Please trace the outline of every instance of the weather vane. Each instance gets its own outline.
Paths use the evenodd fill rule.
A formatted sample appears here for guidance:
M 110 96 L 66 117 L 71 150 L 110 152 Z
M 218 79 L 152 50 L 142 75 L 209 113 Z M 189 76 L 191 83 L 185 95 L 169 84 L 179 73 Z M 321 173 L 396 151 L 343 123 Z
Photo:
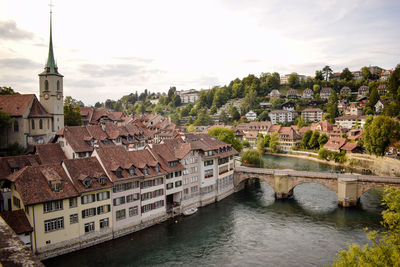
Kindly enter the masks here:
M 52 13 L 52 7 L 55 5 L 52 4 L 52 0 L 50 0 L 49 6 L 50 8 L 50 13 Z

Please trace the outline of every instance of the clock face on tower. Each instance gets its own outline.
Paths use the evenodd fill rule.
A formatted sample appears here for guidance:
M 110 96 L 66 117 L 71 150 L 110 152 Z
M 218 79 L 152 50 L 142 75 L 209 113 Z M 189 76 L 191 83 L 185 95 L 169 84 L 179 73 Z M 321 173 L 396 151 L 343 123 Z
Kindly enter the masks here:
M 57 99 L 60 100 L 61 98 L 61 94 L 59 94 L 61 93 L 57 94 Z
M 44 94 L 44 99 L 47 99 L 45 100 L 49 99 L 49 94 L 47 93 Z

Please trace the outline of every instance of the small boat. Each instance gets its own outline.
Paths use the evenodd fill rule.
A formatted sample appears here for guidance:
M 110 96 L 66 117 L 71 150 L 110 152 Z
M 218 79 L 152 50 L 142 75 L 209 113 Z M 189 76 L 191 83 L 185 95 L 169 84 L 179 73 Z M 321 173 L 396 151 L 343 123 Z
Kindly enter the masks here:
M 187 209 L 183 211 L 183 215 L 188 216 L 193 214 L 197 212 L 198 210 L 198 208 L 197 207 L 194 207 Z

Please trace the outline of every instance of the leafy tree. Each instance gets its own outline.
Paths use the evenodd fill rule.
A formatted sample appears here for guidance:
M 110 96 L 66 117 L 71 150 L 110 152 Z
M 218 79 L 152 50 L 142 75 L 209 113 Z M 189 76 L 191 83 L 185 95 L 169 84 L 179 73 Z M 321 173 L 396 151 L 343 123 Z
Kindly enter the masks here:
M 219 120 L 225 124 L 228 124 L 229 122 L 229 118 L 226 113 L 225 110 L 222 110 L 219 117 Z
M 370 93 L 368 101 L 366 105 L 368 107 L 372 110 L 375 110 L 375 107 L 376 103 L 380 100 L 379 92 L 378 94 L 377 88 L 373 88 Z
M 298 128 L 299 129 L 305 126 L 307 126 L 308 123 L 304 121 L 303 117 L 302 116 L 298 116 L 300 117 L 297 117 L 295 121 Z
M 194 125 L 192 124 L 188 126 L 187 131 L 188 132 L 196 132 L 196 129 Z
M 300 86 L 300 79 L 298 74 L 294 72 L 290 74 L 288 80 L 288 85 L 293 88 L 299 88 Z
M 104 105 L 102 103 L 98 102 L 95 103 L 95 108 L 100 108 Z
M 329 80 L 333 72 L 330 66 L 326 66 L 322 69 L 322 73 L 326 81 L 330 81 Z
M 243 100 L 241 104 L 241 110 L 243 116 L 245 114 L 252 109 L 255 109 L 256 99 L 256 91 L 252 88 L 250 88 L 247 94 Z
M 282 105 L 284 102 L 285 101 L 281 98 L 274 98 L 276 99 L 272 99 L 270 102 L 271 104 L 271 108 L 274 109 L 280 109 Z
M 175 94 L 175 95 L 172 96 L 171 103 L 173 107 L 179 107 L 181 104 L 181 100 L 180 96 Z
M 398 91 L 400 87 L 400 64 L 399 64 L 391 75 L 388 80 L 388 89 L 393 98 L 395 98 L 399 95 L 398 92 Z
M 369 71 L 368 67 L 365 66 L 361 69 L 363 80 L 366 81 L 370 78 L 371 74 L 370 69 Z
M 236 81 L 232 86 L 232 97 L 235 98 L 242 98 L 244 94 L 244 85 L 240 82 L 236 83 Z
M 70 96 L 67 96 L 64 101 L 64 124 L 67 126 L 78 126 L 82 125 L 82 123 L 80 111 L 80 107 L 77 101 Z
M 243 164 L 261 168 L 265 167 L 264 166 L 264 161 L 260 152 L 256 150 L 249 150 L 245 151 L 241 159 Z
M 313 78 L 317 81 L 321 81 L 324 80 L 324 76 L 322 71 L 318 71 L 318 69 L 315 74 L 315 78 Z
M 4 130 L 11 127 L 11 126 L 14 121 L 14 120 L 7 112 L 0 110 L 0 131 L 3 132 L 3 130 Z
M 271 134 L 271 136 L 269 144 L 269 148 L 270 148 L 273 153 L 274 151 L 274 153 L 278 151 L 278 143 L 279 141 L 278 132 L 275 132 Z
M 320 133 L 318 131 L 314 131 L 309 141 L 308 146 L 311 149 L 315 149 L 319 148 L 319 144 L 318 139 L 319 141 Z
M 195 126 L 201 126 L 212 125 L 213 123 L 213 122 L 206 109 L 200 110 L 198 116 L 194 123 Z
M 8 145 L 7 149 L 6 150 L 6 155 L 4 156 L 12 156 L 23 155 L 25 152 L 25 148 L 17 142 L 15 142 L 13 143 Z
M 400 215 L 400 190 L 392 188 L 385 188 L 382 203 L 386 208 L 382 213 L 382 225 L 387 229 L 382 233 L 380 234 L 376 231 L 371 231 L 366 234 L 371 244 L 366 244 L 363 246 L 356 244 L 349 245 L 347 249 L 341 250 L 337 253 L 337 257 L 331 266 L 336 266 L 340 267 L 345 266 L 398 266 L 400 261 L 400 225 L 399 221 Z
M 327 160 L 329 156 L 329 154 L 330 154 L 328 150 L 324 148 L 320 148 L 318 152 L 318 157 L 321 159 Z
M 258 120 L 261 121 L 265 121 L 269 118 L 268 113 L 269 112 L 265 110 L 258 116 Z
M 242 146 L 248 148 L 250 147 L 250 144 L 248 140 L 243 140 L 242 142 Z
M 314 85 L 313 86 L 313 90 L 315 94 L 316 92 L 316 94 L 320 92 L 320 85 L 316 84 Z
M 235 148 L 239 153 L 242 149 L 242 145 L 239 140 L 235 137 L 234 130 L 221 127 L 215 127 L 208 131 L 208 135 L 209 134 L 226 143 L 231 144 L 233 148 Z
M 7 87 L 3 86 L 5 87 L 0 87 L 0 95 L 12 95 L 17 93 L 10 87 Z
M 301 144 L 300 142 L 301 147 L 305 149 L 309 148 L 309 142 L 313 134 L 313 131 L 309 130 L 308 130 L 303 134 Z
M 323 145 L 327 143 L 329 139 L 329 138 L 324 132 L 323 134 L 319 136 L 318 141 L 319 147 L 323 147 Z
M 264 147 L 269 147 L 270 145 L 271 135 L 265 135 L 264 138 Z
M 340 75 L 340 79 L 347 81 L 351 81 L 353 79 L 353 75 L 351 71 L 346 67 L 346 69 L 345 67 Z
M 387 147 L 388 147 L 392 138 L 398 139 L 400 134 L 400 128 L 399 123 L 386 116 L 376 116 L 370 123 L 366 123 L 364 127 L 363 139 L 366 149 L 370 154 L 374 154 L 379 156 L 383 156 Z
M 265 143 L 264 138 L 262 134 L 260 134 L 257 139 L 256 144 L 257 144 L 257 148 L 262 154 L 264 151 Z
M 229 109 L 229 113 L 232 119 L 232 120 L 236 121 L 240 119 L 240 114 L 237 109 L 236 107 L 231 105 Z
M 335 121 L 335 119 L 338 115 L 339 114 L 337 104 L 338 101 L 336 92 L 333 89 L 328 100 L 327 108 L 327 112 L 329 115 L 328 120 L 330 123 L 334 123 Z

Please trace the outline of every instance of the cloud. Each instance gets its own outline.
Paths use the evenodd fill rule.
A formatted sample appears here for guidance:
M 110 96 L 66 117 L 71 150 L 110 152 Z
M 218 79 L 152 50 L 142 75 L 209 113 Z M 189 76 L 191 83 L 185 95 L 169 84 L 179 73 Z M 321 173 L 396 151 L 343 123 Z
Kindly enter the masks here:
M 92 77 L 123 77 L 136 76 L 146 74 L 153 74 L 162 73 L 162 71 L 158 69 L 152 69 L 146 66 L 130 64 L 110 64 L 104 65 L 86 64 L 82 64 L 79 68 L 80 71 L 87 74 Z
M 5 69 L 5 68 L 18 70 L 25 69 L 40 69 L 42 65 L 29 59 L 23 58 L 6 58 L 4 59 L 0 59 L 0 68 Z
M 116 59 L 120 60 L 134 62 L 145 63 L 149 64 L 147 63 L 151 63 L 155 60 L 153 59 L 148 58 L 134 57 L 113 57 Z
M 10 20 L 8 21 L 0 21 L 0 39 L 18 40 L 27 39 L 32 39 L 34 36 L 34 34 L 30 32 L 17 28 L 17 25 L 15 21 Z
M 80 79 L 68 79 L 64 82 L 67 87 L 85 88 L 90 88 L 101 87 L 105 85 L 103 82 L 95 81 L 96 80 Z

